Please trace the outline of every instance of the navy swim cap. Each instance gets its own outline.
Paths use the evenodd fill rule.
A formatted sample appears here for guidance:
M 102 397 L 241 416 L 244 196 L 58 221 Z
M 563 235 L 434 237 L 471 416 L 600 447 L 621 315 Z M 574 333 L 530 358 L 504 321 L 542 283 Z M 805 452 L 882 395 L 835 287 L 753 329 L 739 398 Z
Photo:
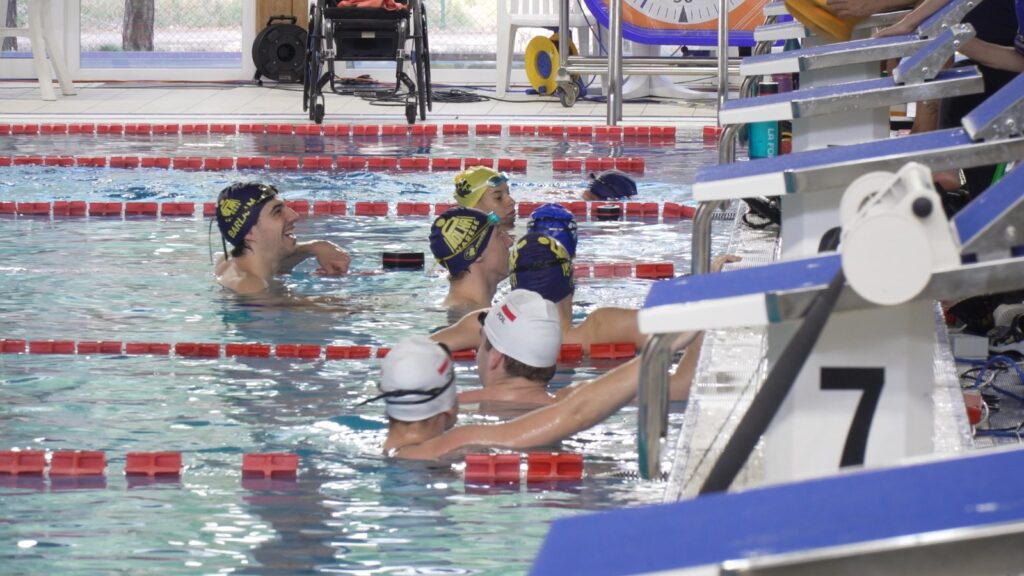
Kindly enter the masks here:
M 522 289 L 538 292 L 546 300 L 556 303 L 572 293 L 575 285 L 572 261 L 565 247 L 556 239 L 548 235 L 532 232 L 523 236 L 514 246 L 510 258 L 510 282 L 513 290 Z
M 469 208 L 455 207 L 446 211 L 433 222 L 429 238 L 431 250 L 436 260 L 454 276 L 466 270 L 485 250 L 493 233 L 495 225 L 500 221 L 493 212 L 488 214 L 478 210 Z
M 577 224 L 572 213 L 559 204 L 549 203 L 539 207 L 532 212 L 527 227 L 528 232 L 542 233 L 555 238 L 564 246 L 571 258 L 575 258 L 577 242 Z
M 222 190 L 218 197 L 216 215 L 217 224 L 223 238 L 235 246 L 240 245 L 248 232 L 257 222 L 263 204 L 276 196 L 278 192 L 274 186 L 254 182 L 234 183 Z
M 613 170 L 609 170 L 598 175 L 590 174 L 591 179 L 588 187 L 588 191 L 601 200 L 609 200 L 637 195 L 637 189 L 635 181 L 624 173 Z

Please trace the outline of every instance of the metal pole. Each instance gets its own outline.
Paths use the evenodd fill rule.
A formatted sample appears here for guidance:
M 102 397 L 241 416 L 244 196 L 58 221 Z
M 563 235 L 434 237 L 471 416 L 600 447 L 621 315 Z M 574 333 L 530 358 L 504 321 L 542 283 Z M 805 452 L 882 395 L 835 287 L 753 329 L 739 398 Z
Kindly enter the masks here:
M 622 72 L 630 74 L 639 75 L 704 75 L 709 72 L 709 68 L 693 67 L 669 66 L 636 66 L 626 65 L 622 67 Z M 586 75 L 595 74 L 605 74 L 607 69 L 599 66 L 591 65 L 569 64 L 565 69 L 570 73 L 582 74 Z
M 621 90 L 622 86 L 622 0 L 609 0 L 609 38 L 608 81 L 606 89 L 607 95 L 607 125 L 615 127 L 622 118 Z
M 710 68 L 717 67 L 718 62 L 717 58 L 684 58 L 662 57 L 624 57 L 623 60 L 624 65 L 636 64 L 643 65 L 670 65 L 674 64 L 682 66 L 699 67 L 705 67 L 708 72 Z M 568 61 L 569 64 L 599 65 L 607 65 L 607 59 L 603 57 L 569 56 Z M 732 68 L 738 70 L 738 61 L 732 65 Z
M 562 0 L 559 4 L 559 19 L 558 46 L 560 70 L 566 70 L 569 56 L 569 43 L 571 32 L 569 25 L 569 0 Z
M 724 206 L 725 201 L 715 201 L 711 202 L 701 202 L 694 217 L 692 233 L 691 256 L 691 274 L 703 274 L 708 272 L 710 267 L 711 229 L 712 218 L 715 211 Z M 735 124 L 729 124 L 724 130 L 720 137 L 719 146 L 719 164 L 728 164 L 735 161 L 735 152 L 736 138 L 741 125 Z
M 728 0 L 719 0 L 718 33 L 718 74 L 719 78 L 718 95 L 718 99 L 719 111 L 723 108 L 728 98 L 728 90 L 729 78 L 727 65 L 728 61 Z
M 638 395 L 638 443 L 639 469 L 641 477 L 646 480 L 661 478 L 660 455 L 661 439 L 666 435 L 668 402 L 668 369 L 670 357 L 669 349 L 675 334 L 655 334 L 645 345 L 641 355 L 641 365 Z

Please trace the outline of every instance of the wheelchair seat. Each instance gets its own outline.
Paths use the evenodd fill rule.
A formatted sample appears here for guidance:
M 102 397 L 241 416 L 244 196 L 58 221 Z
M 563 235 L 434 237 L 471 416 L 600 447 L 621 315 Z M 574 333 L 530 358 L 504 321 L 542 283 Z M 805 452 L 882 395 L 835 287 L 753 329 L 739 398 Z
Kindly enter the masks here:
M 389 94 L 406 96 L 406 116 L 409 123 L 414 123 L 417 111 L 421 119 L 425 119 L 426 110 L 432 109 L 426 17 L 420 0 L 395 0 L 401 8 L 394 10 L 382 8 L 340 7 L 335 0 L 319 0 L 310 8 L 310 27 L 307 55 L 307 71 L 304 83 L 304 108 L 315 123 L 321 123 L 325 114 L 323 90 L 328 84 L 332 93 L 340 93 L 335 85 L 334 61 L 394 61 L 396 65 L 396 84 Z M 412 66 L 415 82 L 406 71 L 406 63 Z M 407 91 L 403 94 L 398 94 L 404 85 Z

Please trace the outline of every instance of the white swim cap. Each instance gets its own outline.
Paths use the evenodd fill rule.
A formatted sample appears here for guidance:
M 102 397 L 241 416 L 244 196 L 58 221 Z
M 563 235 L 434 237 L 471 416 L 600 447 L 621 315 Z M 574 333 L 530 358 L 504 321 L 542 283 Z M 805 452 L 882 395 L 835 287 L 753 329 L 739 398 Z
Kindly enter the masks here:
M 407 422 L 424 420 L 448 410 L 456 405 L 456 389 L 454 385 L 454 363 L 445 349 L 438 343 L 425 336 L 415 336 L 403 340 L 394 346 L 382 362 L 379 388 L 386 403 L 386 413 L 394 419 Z
M 545 368 L 555 365 L 560 351 L 562 334 L 560 318 L 556 306 L 535 292 L 527 290 L 514 290 L 489 311 L 484 321 L 484 331 L 491 344 L 500 352 L 522 363 L 535 368 Z

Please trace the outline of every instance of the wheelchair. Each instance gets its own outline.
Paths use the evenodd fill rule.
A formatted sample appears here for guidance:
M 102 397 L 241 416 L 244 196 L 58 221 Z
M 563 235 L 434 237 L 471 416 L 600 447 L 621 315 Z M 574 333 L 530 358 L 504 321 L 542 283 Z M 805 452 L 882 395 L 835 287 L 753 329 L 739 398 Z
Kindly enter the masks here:
M 409 124 L 415 123 L 417 111 L 421 120 L 425 120 L 427 110 L 432 110 L 429 51 L 426 14 L 421 0 L 395 0 L 402 8 L 398 10 L 387 10 L 383 8 L 339 7 L 336 0 L 317 0 L 310 8 L 310 31 L 307 37 L 306 66 L 304 77 L 303 110 L 308 111 L 310 120 L 318 124 L 322 123 L 325 113 L 324 89 L 329 86 L 331 93 L 357 93 L 362 90 L 341 91 L 335 84 L 334 63 L 340 61 L 394 61 L 396 65 L 396 87 L 385 94 L 402 96 L 401 89 L 405 87 L 405 114 Z M 410 64 L 415 81 L 406 73 L 406 63 Z

